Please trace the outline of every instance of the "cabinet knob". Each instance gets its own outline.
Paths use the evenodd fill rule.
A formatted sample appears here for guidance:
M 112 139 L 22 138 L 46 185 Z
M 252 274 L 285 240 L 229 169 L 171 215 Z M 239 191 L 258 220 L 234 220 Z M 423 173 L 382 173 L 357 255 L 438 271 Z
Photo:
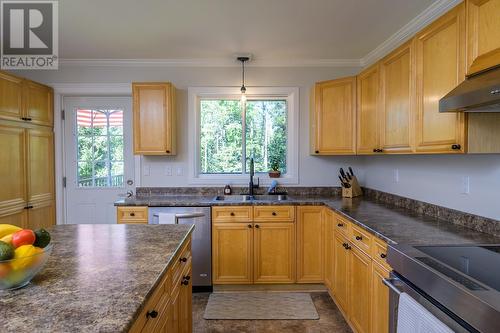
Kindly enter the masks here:
M 355 239 L 359 241 L 362 240 L 362 236 L 356 236 Z
M 232 212 L 231 211 L 230 216 L 235 216 L 234 212 Z
M 352 247 L 348 244 L 346 244 L 346 250 L 352 249 L 350 248 Z
M 153 319 L 157 317 L 158 316 L 158 312 L 155 310 L 150 310 L 152 311 L 149 311 L 146 313 L 146 317 L 149 318 L 153 318 Z
M 382 153 L 383 151 L 383 149 L 377 149 L 377 152 Z
M 133 212 L 129 214 L 131 215 L 129 216 L 135 216 L 135 213 Z
M 252 225 L 250 224 L 248 224 L 248 228 L 252 228 Z
M 187 262 L 187 258 L 183 257 L 178 260 L 183 263 Z
M 461 149 L 461 145 L 459 144 L 454 144 L 450 147 L 454 150 L 459 150 Z
M 188 275 L 186 276 L 184 276 L 183 279 L 189 281 L 191 277 Z
M 255 228 L 259 228 L 261 227 L 257 224 L 256 226 L 255 224 Z
M 181 282 L 181 285 L 183 285 L 187 286 L 189 283 L 189 281 L 185 279 Z
M 374 153 L 378 152 L 378 149 L 374 148 L 373 151 Z
M 337 225 L 338 227 L 342 227 L 345 225 L 342 223 L 338 223 Z
M 166 150 L 166 153 L 170 153 L 170 150 Z
M 319 150 L 316 150 L 315 153 L 318 154 L 319 154 Z
M 20 118 L 25 121 L 31 121 L 32 119 L 33 118 L 24 117 Z
M 383 260 L 385 258 L 388 256 L 384 253 L 381 253 L 380 256 Z
M 272 215 L 275 216 L 278 214 L 276 212 L 272 212 Z

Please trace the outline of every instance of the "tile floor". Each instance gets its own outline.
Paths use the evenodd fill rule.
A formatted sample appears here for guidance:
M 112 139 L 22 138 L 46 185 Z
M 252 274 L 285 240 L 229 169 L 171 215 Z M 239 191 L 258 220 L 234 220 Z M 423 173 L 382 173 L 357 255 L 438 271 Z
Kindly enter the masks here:
M 320 316 L 320 320 L 204 320 L 203 315 L 208 301 L 209 293 L 197 293 L 193 294 L 193 333 L 293 333 L 352 333 L 352 332 L 339 310 L 326 292 L 314 292 L 310 293 L 317 310 Z

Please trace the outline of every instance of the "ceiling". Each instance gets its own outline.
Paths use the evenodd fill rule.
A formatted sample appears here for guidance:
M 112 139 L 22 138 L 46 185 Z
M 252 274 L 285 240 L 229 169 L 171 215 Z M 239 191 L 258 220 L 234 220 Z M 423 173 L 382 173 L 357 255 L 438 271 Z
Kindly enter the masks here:
M 236 52 L 251 52 L 256 59 L 300 59 L 304 60 L 327 59 L 361 59 L 437 0 L 246 0 L 65 0 L 59 2 L 60 45 L 59 57 L 65 59 L 213 59 L 230 58 Z

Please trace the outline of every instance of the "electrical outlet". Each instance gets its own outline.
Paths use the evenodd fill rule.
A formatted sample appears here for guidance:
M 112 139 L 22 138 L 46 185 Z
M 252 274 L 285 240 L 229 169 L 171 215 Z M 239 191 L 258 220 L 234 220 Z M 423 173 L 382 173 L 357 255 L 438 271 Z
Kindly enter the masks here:
M 394 169 L 394 181 L 395 183 L 399 183 L 399 169 Z
M 177 176 L 181 176 L 183 175 L 183 171 L 182 167 L 177 167 Z
M 168 166 L 166 166 L 165 169 L 165 175 L 168 176 L 172 176 L 172 167 Z
M 461 194 L 466 194 L 466 195 L 470 193 L 470 177 L 468 176 L 463 176 L 462 179 Z

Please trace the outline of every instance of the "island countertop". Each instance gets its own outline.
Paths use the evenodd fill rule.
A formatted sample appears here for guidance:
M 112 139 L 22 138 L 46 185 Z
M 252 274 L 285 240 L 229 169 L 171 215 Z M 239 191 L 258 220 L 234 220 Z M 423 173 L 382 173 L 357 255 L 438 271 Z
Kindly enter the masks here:
M 127 332 L 140 312 L 146 301 L 169 267 L 171 260 L 192 231 L 193 225 L 109 225 L 67 225 L 55 226 L 50 230 L 54 246 L 51 256 L 46 266 L 32 281 L 27 287 L 17 290 L 0 292 L 0 332 Z

